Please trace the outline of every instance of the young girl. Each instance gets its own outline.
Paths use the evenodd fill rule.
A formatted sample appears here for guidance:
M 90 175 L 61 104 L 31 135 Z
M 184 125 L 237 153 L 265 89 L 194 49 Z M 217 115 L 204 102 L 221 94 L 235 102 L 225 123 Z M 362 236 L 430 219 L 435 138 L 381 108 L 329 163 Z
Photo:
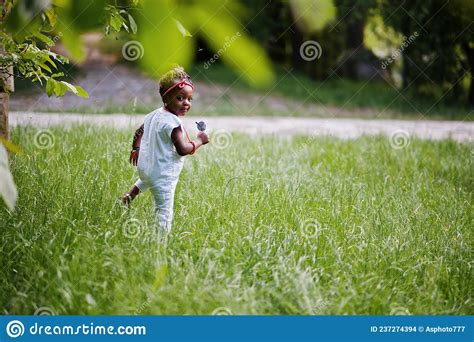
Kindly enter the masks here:
M 130 162 L 138 167 L 139 179 L 136 183 L 122 198 L 123 203 L 128 206 L 135 196 L 144 191 L 150 189 L 154 200 L 157 222 L 160 232 L 170 233 L 173 213 L 174 194 L 184 160 L 183 156 L 194 154 L 197 149 L 210 141 L 205 132 L 199 132 L 195 141 L 191 140 L 184 127 L 180 118 L 186 114 L 191 108 L 194 87 L 190 77 L 186 73 L 182 67 L 176 67 L 161 77 L 159 90 L 164 106 L 155 110 L 146 116 L 143 124 L 135 133 L 130 158 Z M 183 137 L 183 131 L 186 136 L 187 142 Z

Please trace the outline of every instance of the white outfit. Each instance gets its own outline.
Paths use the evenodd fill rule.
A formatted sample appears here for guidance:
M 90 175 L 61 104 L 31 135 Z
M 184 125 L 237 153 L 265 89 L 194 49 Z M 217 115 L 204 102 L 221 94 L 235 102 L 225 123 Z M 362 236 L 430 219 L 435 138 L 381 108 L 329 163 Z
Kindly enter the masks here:
M 180 118 L 162 107 L 150 113 L 144 118 L 144 130 L 140 145 L 140 149 L 137 167 L 140 179 L 134 184 L 143 192 L 150 189 L 154 200 L 157 222 L 160 232 L 170 233 L 173 214 L 173 206 L 175 189 L 183 166 L 184 158 L 178 154 L 171 139 L 171 134 L 174 128 L 182 126 L 182 122 Z

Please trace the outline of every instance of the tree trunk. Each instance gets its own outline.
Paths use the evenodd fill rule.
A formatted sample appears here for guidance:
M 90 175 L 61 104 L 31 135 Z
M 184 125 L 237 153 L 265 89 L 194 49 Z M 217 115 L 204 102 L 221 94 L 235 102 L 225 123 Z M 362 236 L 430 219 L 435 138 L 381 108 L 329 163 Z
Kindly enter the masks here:
M 463 46 L 464 51 L 465 51 L 469 66 L 470 76 L 470 83 L 468 97 L 468 103 L 469 105 L 474 107 L 474 49 L 469 46 L 466 42 Z
M 403 61 L 401 74 L 402 82 L 402 89 L 407 89 L 409 84 L 409 63 L 407 58 L 404 58 Z M 402 57 L 403 56 L 406 54 L 402 53 Z
M 471 71 L 470 83 L 468 99 L 468 104 L 472 107 L 474 107 L 474 76 Z
M 304 38 L 302 33 L 299 29 L 296 24 L 292 24 L 290 29 L 291 35 L 291 43 L 292 47 L 291 58 L 291 64 L 296 70 L 305 72 L 305 67 L 307 62 L 302 58 L 300 51 L 301 46 L 304 42 Z
M 9 124 L 8 120 L 9 108 L 9 92 L 14 91 L 13 72 L 13 67 L 11 66 L 5 69 L 0 69 L 0 137 L 4 138 L 9 139 Z M 4 0 L 0 0 L 1 11 L 0 12 L 0 22 L 3 22 L 6 12 L 5 14 Z M 0 56 L 3 52 L 3 48 L 0 44 Z
M 0 137 L 4 138 L 8 140 L 9 140 L 9 124 L 8 120 L 9 102 L 9 94 L 1 91 L 0 96 Z
M 345 42 L 346 50 L 344 58 L 344 63 L 340 69 L 342 77 L 346 77 L 352 79 L 358 79 L 358 74 L 357 70 L 359 62 L 360 62 L 359 58 L 360 54 L 358 53 L 364 49 L 363 44 L 363 38 L 364 20 L 360 19 L 353 22 L 345 28 Z

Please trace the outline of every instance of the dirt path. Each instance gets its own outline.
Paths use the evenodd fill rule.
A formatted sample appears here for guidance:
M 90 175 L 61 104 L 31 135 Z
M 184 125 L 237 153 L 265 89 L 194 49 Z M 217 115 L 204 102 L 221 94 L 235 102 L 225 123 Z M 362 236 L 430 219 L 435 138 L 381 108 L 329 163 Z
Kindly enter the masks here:
M 437 139 L 451 138 L 457 141 L 465 141 L 470 142 L 474 141 L 474 123 L 457 121 L 419 121 L 344 119 L 329 119 L 278 117 L 205 117 L 192 116 L 184 118 L 185 126 L 192 132 L 196 131 L 194 121 L 204 120 L 210 133 L 218 131 L 229 132 L 240 132 L 254 135 L 259 133 L 286 136 L 301 134 L 314 136 L 327 135 L 342 138 L 356 138 L 362 135 L 382 134 L 391 136 L 397 132 L 408 133 L 408 135 L 424 139 Z M 31 124 L 36 127 L 62 126 L 69 127 L 74 124 L 90 124 L 121 129 L 128 129 L 132 130 L 143 122 L 143 116 L 139 115 L 113 114 L 102 115 L 80 114 L 62 114 L 23 112 L 10 112 L 10 126 Z

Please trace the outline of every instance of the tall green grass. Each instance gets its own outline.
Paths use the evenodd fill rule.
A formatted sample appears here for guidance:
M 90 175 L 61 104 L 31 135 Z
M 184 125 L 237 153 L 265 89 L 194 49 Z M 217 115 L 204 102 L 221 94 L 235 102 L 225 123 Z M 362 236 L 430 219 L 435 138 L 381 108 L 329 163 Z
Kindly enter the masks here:
M 351 141 L 320 137 L 286 139 L 274 137 L 251 139 L 242 135 L 214 137 L 212 142 L 187 159 L 177 188 L 173 232 L 166 246 L 157 243 L 153 231 L 153 211 L 150 193 L 142 194 L 134 201 L 130 210 L 122 209 L 117 199 L 136 180 L 136 172 L 127 162 L 131 133 L 81 126 L 75 126 L 68 132 L 57 128 L 50 131 L 53 144 L 41 139 L 35 143 L 36 128 L 16 128 L 12 140 L 23 148 L 23 154 L 11 156 L 11 167 L 21 196 L 13 214 L 0 207 L 1 237 L 0 309 L 3 314 L 32 314 L 37 310 L 63 314 L 473 314 L 472 157 L 472 145 L 459 144 L 449 140 L 437 142 L 413 140 L 403 149 L 393 149 L 386 137 L 366 137 Z

